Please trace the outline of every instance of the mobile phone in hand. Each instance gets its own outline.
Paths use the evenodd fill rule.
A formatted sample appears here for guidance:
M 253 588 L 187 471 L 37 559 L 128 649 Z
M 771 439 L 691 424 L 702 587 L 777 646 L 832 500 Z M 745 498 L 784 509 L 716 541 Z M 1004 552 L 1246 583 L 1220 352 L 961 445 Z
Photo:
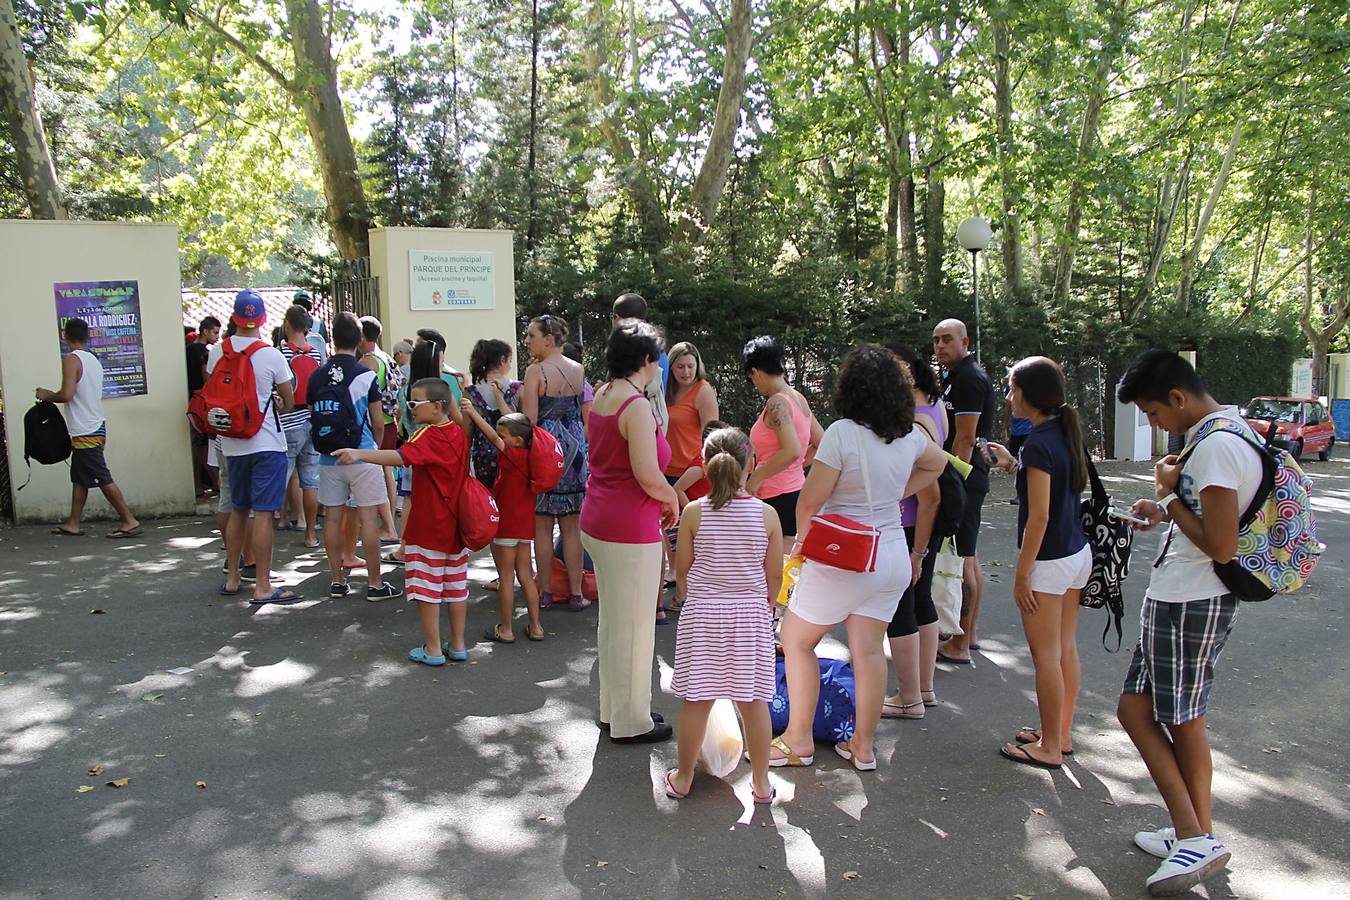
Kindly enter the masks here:
M 1149 520 L 1138 517 L 1127 511 L 1112 508 L 1108 510 L 1108 515 L 1137 526 L 1147 527 L 1153 524 Z
M 993 463 L 993 459 L 990 453 L 987 439 L 980 437 L 976 440 L 977 446 L 982 458 L 988 463 Z

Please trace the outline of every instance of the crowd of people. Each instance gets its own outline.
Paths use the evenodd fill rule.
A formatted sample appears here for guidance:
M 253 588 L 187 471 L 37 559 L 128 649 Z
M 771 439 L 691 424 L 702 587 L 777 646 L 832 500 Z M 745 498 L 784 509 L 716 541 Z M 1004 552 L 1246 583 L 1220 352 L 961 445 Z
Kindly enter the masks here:
M 847 354 L 835 376 L 828 429 L 790 379 L 784 346 L 772 336 L 753 337 L 742 350 L 742 371 L 766 402 L 747 430 L 720 420 L 717 392 L 693 343 L 666 344 L 638 294 L 615 300 L 603 384 L 591 385 L 564 321 L 546 314 L 530 320 L 523 339 L 531 360 L 519 382 L 509 343 L 482 339 L 473 348 L 467 377 L 445 364 L 445 339 L 430 329 L 383 352 L 380 322 L 342 312 L 329 324 L 314 317 L 308 295 L 298 295 L 272 343 L 263 338 L 266 313 L 258 293 L 241 291 L 222 340 L 218 320 L 206 318 L 188 352 L 190 385 L 209 395 L 218 369 L 251 374 L 253 434 L 194 436 L 201 488 L 216 492 L 225 556 L 219 593 L 263 604 L 295 601 L 296 591 L 272 584 L 273 535 L 279 527 L 303 530 L 305 548 L 324 548 L 334 601 L 350 595 L 350 572 L 366 570 L 365 599 L 416 601 L 425 638 L 407 657 L 430 667 L 468 658 L 469 479 L 491 491 L 499 616 L 482 639 L 507 645 L 517 641 L 516 585 L 524 596 L 526 639 L 545 640 L 541 609 L 587 610 L 583 576 L 592 569 L 598 594 L 599 723 L 616 745 L 679 741 L 663 790 L 677 800 L 690 795 L 712 704 L 726 698 L 739 706 L 755 803 L 774 802 L 769 768 L 814 765 L 819 641 L 840 624 L 846 633 L 857 693 L 851 734 L 832 749 L 858 771 L 876 770 L 875 735 L 882 719 L 921 719 L 939 703 L 933 678 L 939 661 L 958 673 L 974 651 L 984 583 L 977 547 L 992 467 L 1014 474 L 1019 552 L 1013 591 L 1033 661 L 1039 723 L 1013 731 L 997 751 L 1013 763 L 1056 771 L 1072 753 L 1079 666 L 1075 634 L 1080 594 L 1094 566 L 1078 507 L 1090 464 L 1061 369 L 1047 357 L 1027 357 L 1009 369 L 1004 406 L 1023 425 L 1008 446 L 994 441 L 994 384 L 971 353 L 964 323 L 947 318 L 933 330 L 932 354 L 907 346 L 862 345 Z M 1168 535 L 1154 566 L 1118 713 L 1171 813 L 1172 827 L 1136 834 L 1135 844 L 1163 860 L 1147 884 L 1155 894 L 1182 891 L 1226 865 L 1230 852 L 1213 837 L 1205 715 L 1216 662 L 1238 605 L 1210 566 L 1236 553 L 1239 511 L 1251 503 L 1263 474 L 1257 453 L 1240 434 L 1225 438 L 1196 442 L 1184 464 L 1170 456 L 1156 466 L 1156 500 L 1138 500 L 1130 510 L 1144 529 L 1167 523 Z M 113 538 L 141 533 L 104 462 L 99 363 L 86 349 L 87 325 L 71 319 L 61 389 L 36 395 L 67 405 L 75 447 L 71 517 L 53 532 L 75 537 L 88 488 L 100 487 L 121 517 Z M 1187 361 L 1156 349 L 1138 358 L 1118 390 L 1157 426 L 1179 436 L 1232 413 L 1214 400 Z M 957 461 L 969 467 L 954 543 L 964 571 L 959 630 L 942 636 L 932 591 L 944 470 Z M 651 707 L 655 628 L 678 608 L 673 693 L 683 701 L 676 729 Z M 811 552 L 813 531 L 844 523 L 875 538 L 873 558 L 859 570 L 830 565 Z M 562 474 L 549 490 L 536 490 L 530 450 L 541 439 L 556 443 Z M 787 728 L 774 738 L 768 704 L 775 694 L 775 655 L 783 656 L 789 712 Z M 774 613 L 785 561 L 807 556 L 781 618 Z M 557 564 L 565 567 L 566 597 L 555 593 Z M 895 692 L 888 691 L 887 642 L 895 675 Z M 402 587 L 384 574 L 404 567 Z

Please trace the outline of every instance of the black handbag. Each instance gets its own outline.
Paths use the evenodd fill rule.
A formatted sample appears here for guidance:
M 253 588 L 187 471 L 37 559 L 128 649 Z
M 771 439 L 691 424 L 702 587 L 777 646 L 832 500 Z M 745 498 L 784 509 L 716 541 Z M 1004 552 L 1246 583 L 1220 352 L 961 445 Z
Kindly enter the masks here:
M 1091 486 L 1090 496 L 1081 502 L 1081 521 L 1093 557 L 1091 573 L 1080 597 L 1080 605 L 1089 608 L 1107 608 L 1109 615 L 1102 637 L 1103 646 L 1110 652 L 1116 652 L 1121 648 L 1124 607 L 1122 583 L 1128 572 L 1128 566 L 1134 533 L 1129 523 L 1110 514 L 1111 501 L 1090 458 L 1086 462 Z M 1117 646 L 1114 651 L 1107 647 L 1106 639 L 1113 623 L 1117 634 Z

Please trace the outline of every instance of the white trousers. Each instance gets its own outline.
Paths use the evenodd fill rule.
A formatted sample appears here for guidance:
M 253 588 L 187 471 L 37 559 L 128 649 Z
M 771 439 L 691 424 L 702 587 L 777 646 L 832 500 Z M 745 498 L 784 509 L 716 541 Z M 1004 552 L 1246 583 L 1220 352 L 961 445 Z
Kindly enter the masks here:
M 594 562 L 599 599 L 598 646 L 600 689 L 600 720 L 609 723 L 611 737 L 628 737 L 648 732 L 654 726 L 650 717 L 656 598 L 661 576 L 663 558 L 661 543 L 636 544 L 609 542 L 596 539 L 582 532 L 582 543 Z

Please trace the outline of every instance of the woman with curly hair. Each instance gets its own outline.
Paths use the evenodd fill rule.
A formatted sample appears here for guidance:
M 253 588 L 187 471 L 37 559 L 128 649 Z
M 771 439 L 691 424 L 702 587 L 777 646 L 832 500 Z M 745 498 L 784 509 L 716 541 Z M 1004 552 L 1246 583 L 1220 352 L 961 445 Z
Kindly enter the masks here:
M 911 583 L 911 561 L 901 517 L 901 501 L 935 482 L 945 465 L 945 455 L 921 429 L 914 429 L 914 396 L 895 356 L 881 346 L 865 345 L 850 351 L 839 372 L 833 400 L 838 419 L 825 432 L 796 506 L 797 536 L 790 555 L 799 557 L 816 514 L 837 514 L 878 529 L 882 535 L 874 572 L 854 572 L 807 560 L 781 628 L 790 708 L 788 729 L 774 742 L 770 766 L 808 766 L 815 760 L 812 727 L 819 691 L 819 669 L 814 647 L 835 625 L 845 623 L 855 676 L 857 721 L 852 739 L 835 745 L 835 752 L 861 771 L 877 768 L 873 740 L 885 697 L 887 670 L 882 645 L 902 594 Z

